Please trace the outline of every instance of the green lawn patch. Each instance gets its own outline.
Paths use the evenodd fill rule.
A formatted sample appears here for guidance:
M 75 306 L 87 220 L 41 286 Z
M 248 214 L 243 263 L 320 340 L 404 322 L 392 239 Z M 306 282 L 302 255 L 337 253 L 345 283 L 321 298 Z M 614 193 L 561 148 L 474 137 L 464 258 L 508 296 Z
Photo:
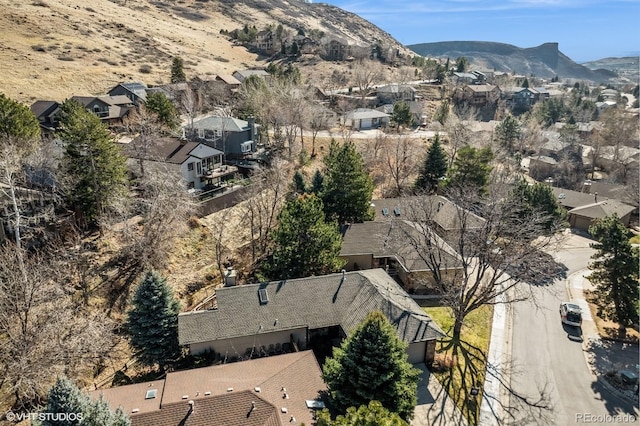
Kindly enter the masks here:
M 451 337 L 454 321 L 449 308 L 443 307 L 428 307 L 423 309 L 442 329 L 449 336 L 437 342 L 436 351 L 436 359 L 432 371 L 452 399 L 468 420 L 470 425 L 477 425 L 486 367 L 486 357 L 488 352 L 493 314 L 493 306 L 483 306 L 466 317 L 463 327 L 460 342 L 453 342 Z M 475 386 L 479 391 L 478 396 L 471 396 L 471 390 Z

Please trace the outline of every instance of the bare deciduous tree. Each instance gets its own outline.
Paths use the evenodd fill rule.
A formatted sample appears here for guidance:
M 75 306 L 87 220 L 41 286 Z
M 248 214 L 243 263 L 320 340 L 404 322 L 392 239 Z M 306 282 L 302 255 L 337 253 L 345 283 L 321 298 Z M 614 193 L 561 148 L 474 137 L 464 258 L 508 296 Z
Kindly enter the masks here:
M 373 87 L 382 81 L 382 71 L 380 62 L 362 59 L 358 61 L 354 64 L 353 76 L 352 77 L 352 82 L 358 90 L 361 106 L 365 106 L 365 98 Z
M 0 247 L 0 337 L 0 388 L 14 396 L 14 407 L 20 409 L 30 409 L 40 404 L 49 386 L 61 375 L 74 376 L 87 370 L 105 360 L 113 346 L 114 340 L 111 322 L 102 314 L 92 314 L 75 306 L 72 289 L 64 287 L 66 267 L 54 253 L 30 254 L 12 245 Z
M 415 142 L 408 137 L 404 136 L 390 137 L 383 152 L 385 165 L 392 183 L 391 196 L 402 196 L 408 188 L 407 181 L 410 176 L 414 175 L 417 165 L 417 148 Z
M 290 165 L 282 160 L 276 160 L 269 169 L 262 170 L 252 178 L 252 183 L 242 204 L 243 220 L 241 226 L 248 227 L 250 235 L 250 243 L 253 263 L 257 262 L 259 258 L 265 254 L 270 241 L 270 235 L 276 224 L 278 215 L 285 201 L 292 175 Z

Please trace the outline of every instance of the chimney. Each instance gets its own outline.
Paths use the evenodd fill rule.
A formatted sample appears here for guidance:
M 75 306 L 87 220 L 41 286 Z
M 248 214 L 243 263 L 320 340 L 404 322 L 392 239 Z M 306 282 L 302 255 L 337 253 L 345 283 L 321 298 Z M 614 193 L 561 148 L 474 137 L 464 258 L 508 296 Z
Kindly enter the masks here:
M 598 197 L 598 193 L 596 191 L 594 194 L 594 202 L 598 203 L 596 202 L 598 202 L 598 198 L 596 197 Z
M 224 281 L 225 287 L 235 286 L 236 284 L 236 277 L 237 273 L 232 267 L 228 267 L 226 272 L 225 275 Z

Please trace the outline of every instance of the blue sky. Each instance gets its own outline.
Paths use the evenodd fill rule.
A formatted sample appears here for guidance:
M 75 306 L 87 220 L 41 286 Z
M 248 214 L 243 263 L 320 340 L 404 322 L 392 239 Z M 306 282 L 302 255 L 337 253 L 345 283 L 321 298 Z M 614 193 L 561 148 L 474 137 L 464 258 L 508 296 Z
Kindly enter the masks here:
M 363 17 L 381 28 L 405 45 L 430 42 L 449 41 L 488 41 L 505 43 L 524 48 L 537 46 L 546 42 L 558 42 L 560 51 L 576 62 L 582 62 L 609 57 L 636 56 L 640 54 L 640 0 L 417 0 L 378 0 L 372 1 L 350 0 L 322 0 Z

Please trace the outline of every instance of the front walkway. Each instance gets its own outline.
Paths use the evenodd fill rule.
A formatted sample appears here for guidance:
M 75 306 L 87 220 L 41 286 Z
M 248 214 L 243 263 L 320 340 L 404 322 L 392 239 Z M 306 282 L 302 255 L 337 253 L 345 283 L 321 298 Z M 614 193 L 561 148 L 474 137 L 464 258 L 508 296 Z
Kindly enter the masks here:
M 418 395 L 418 403 L 414 412 L 414 418 L 411 423 L 412 426 L 429 426 L 433 425 L 438 426 L 467 426 L 468 422 L 461 412 L 435 377 L 428 369 L 425 364 L 420 364 L 415 366 L 422 370 L 421 381 L 419 382 Z

